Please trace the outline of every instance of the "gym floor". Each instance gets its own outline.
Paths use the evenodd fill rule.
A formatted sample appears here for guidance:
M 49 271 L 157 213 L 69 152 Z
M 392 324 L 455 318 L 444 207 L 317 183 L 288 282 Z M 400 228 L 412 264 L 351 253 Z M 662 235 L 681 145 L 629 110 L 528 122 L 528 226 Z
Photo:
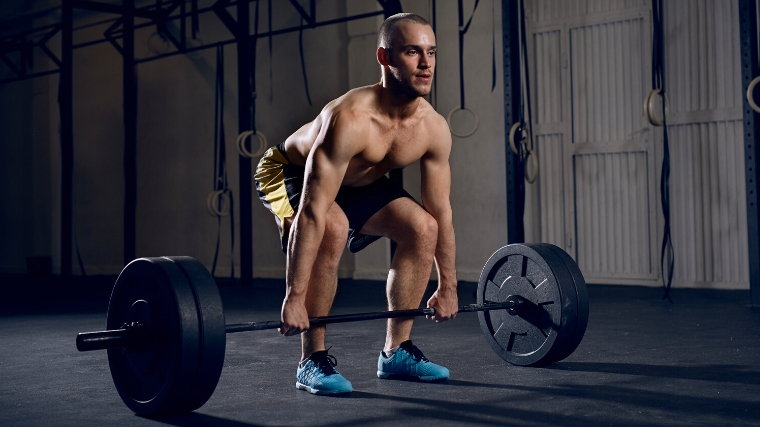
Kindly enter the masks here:
M 105 351 L 78 353 L 74 343 L 77 332 L 103 329 L 112 277 L 87 278 L 65 283 L 57 279 L 0 278 L 0 426 L 153 426 L 164 425 L 187 426 L 388 426 L 400 422 L 413 425 L 616 426 L 730 426 L 760 425 L 760 310 L 748 308 L 749 291 L 673 290 L 674 304 L 661 301 L 662 290 L 653 288 L 589 285 L 590 319 L 584 339 L 576 351 L 564 361 L 540 368 L 509 366 L 491 350 L 481 332 L 476 313 L 461 314 L 455 321 L 438 324 L 418 317 L 412 339 L 431 360 L 449 367 L 453 376 L 446 382 L 431 384 L 376 379 L 376 360 L 384 340 L 384 320 L 330 325 L 328 341 L 341 373 L 353 382 L 355 391 L 346 397 L 319 397 L 294 389 L 294 375 L 300 347 L 298 338 L 285 338 L 272 330 L 227 335 L 226 359 L 219 384 L 209 401 L 194 413 L 156 420 L 137 417 L 122 403 L 112 383 Z M 283 289 L 282 281 L 258 281 L 254 288 L 226 285 L 221 287 L 228 323 L 278 319 Z M 385 310 L 382 282 L 341 282 L 333 314 Z M 460 304 L 473 302 L 474 283 L 460 284 Z

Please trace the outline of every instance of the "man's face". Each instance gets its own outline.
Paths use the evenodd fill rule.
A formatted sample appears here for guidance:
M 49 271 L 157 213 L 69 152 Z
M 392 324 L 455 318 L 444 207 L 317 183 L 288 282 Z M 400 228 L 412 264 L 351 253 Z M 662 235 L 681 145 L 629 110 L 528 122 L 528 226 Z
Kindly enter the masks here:
M 431 92 L 435 63 L 436 45 L 435 36 L 430 26 L 408 22 L 401 22 L 397 27 L 397 32 L 393 42 L 393 47 L 390 52 L 390 59 L 389 69 L 392 76 L 397 82 L 399 87 L 406 94 L 413 97 L 427 96 Z

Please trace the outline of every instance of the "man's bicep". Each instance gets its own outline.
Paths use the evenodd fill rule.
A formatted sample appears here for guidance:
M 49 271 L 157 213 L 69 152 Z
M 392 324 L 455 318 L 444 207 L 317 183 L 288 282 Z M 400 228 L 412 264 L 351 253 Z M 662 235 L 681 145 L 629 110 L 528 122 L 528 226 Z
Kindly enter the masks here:
M 320 144 L 314 148 L 307 160 L 305 172 L 305 179 L 303 193 L 302 206 L 314 204 L 326 212 L 330 204 L 335 198 L 338 192 L 349 163 L 339 156 L 332 156 L 330 150 Z
M 423 205 L 432 214 L 450 212 L 450 200 L 451 174 L 448 156 L 427 156 L 421 159 L 421 193 Z
M 326 211 L 334 200 L 343 181 L 350 161 L 356 154 L 357 148 L 354 141 L 358 140 L 354 134 L 354 127 L 345 120 L 333 120 L 330 127 L 315 143 L 312 150 L 307 159 L 303 204 L 316 203 Z

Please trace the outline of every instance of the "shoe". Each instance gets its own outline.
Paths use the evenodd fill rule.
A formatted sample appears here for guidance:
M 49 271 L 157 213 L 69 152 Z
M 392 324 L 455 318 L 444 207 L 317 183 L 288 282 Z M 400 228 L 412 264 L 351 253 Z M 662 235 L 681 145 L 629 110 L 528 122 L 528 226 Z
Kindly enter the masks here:
M 296 376 L 296 389 L 304 390 L 316 395 L 328 395 L 348 393 L 352 391 L 352 384 L 335 369 L 337 363 L 336 359 L 325 350 L 313 353 L 309 358 L 299 364 Z
M 378 361 L 378 367 L 377 376 L 383 379 L 395 376 L 401 377 L 414 378 L 424 381 L 428 381 L 443 380 L 449 378 L 450 374 L 447 368 L 436 364 L 428 360 L 418 348 L 412 344 L 411 340 L 407 340 L 400 344 L 399 348 L 389 357 L 385 356 L 384 352 L 381 351 Z

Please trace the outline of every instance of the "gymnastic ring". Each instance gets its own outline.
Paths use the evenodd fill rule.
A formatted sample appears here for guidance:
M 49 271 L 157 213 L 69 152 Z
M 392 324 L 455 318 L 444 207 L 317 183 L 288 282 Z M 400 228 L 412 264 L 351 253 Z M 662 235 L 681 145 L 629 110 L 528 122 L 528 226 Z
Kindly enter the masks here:
M 662 95 L 664 96 L 665 104 L 664 117 L 663 121 L 658 120 L 655 113 L 654 113 L 656 105 L 655 104 L 656 95 L 660 93 L 660 89 L 658 88 L 650 91 L 645 100 L 645 113 L 648 120 L 651 125 L 656 126 L 663 126 L 664 122 L 669 116 L 669 101 L 667 95 Z
M 251 152 L 246 149 L 245 144 L 246 139 L 254 134 L 250 129 L 249 131 L 245 131 L 240 134 L 237 139 L 236 146 L 240 155 L 244 157 L 251 158 L 260 156 L 264 154 L 268 147 L 268 142 L 265 136 L 262 132 L 258 131 L 255 134 L 259 141 L 260 144 L 258 150 L 255 152 Z
M 514 136 L 516 131 L 519 127 L 521 123 L 521 122 L 518 121 L 513 124 L 510 130 L 509 135 L 509 145 L 511 149 L 514 154 L 519 154 L 519 152 L 516 147 L 514 141 Z
M 539 166 L 538 159 L 537 155 L 533 149 L 528 148 L 527 151 L 528 153 L 527 158 L 531 158 L 534 168 L 535 173 L 531 176 L 526 165 L 524 172 L 525 180 L 530 184 L 534 183 L 538 175 L 539 171 Z
M 522 123 L 521 122 L 517 122 L 512 125 L 510 130 L 509 137 L 509 145 L 513 153 L 519 155 L 519 151 L 516 147 L 514 137 L 517 130 Z M 530 131 L 527 126 L 522 129 L 526 133 L 526 137 L 519 140 L 521 141 L 524 139 L 530 139 Z
M 449 113 L 447 117 L 447 122 L 448 122 L 451 133 L 456 136 L 461 138 L 465 138 L 473 135 L 478 128 L 479 122 L 479 118 L 475 111 L 470 108 L 466 106 L 462 108 L 458 107 L 453 108 Z M 467 133 L 461 134 L 457 132 L 452 128 L 451 123 L 451 118 L 454 112 L 459 110 L 466 110 L 470 112 L 473 116 L 475 120 L 474 126 L 471 131 Z
M 229 208 L 229 204 L 227 200 L 229 196 L 226 198 L 223 196 L 227 195 L 227 190 L 218 190 L 210 193 L 207 198 L 207 202 L 206 207 L 210 214 L 215 217 L 220 217 L 229 215 L 230 211 Z M 217 202 L 221 197 L 221 209 L 217 209 Z
M 748 102 L 751 107 L 755 112 L 760 113 L 760 108 L 753 98 L 753 92 L 755 87 L 760 81 L 760 76 L 753 79 L 749 85 L 747 91 L 747 98 Z

